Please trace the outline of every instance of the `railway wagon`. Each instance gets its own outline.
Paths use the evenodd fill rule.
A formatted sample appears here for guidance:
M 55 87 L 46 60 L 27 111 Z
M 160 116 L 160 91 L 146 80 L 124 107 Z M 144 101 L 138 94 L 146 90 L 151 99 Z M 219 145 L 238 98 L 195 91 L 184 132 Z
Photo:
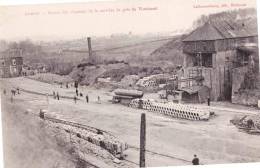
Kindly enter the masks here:
M 122 89 L 117 89 L 114 91 L 115 95 L 128 96 L 139 98 L 141 98 L 143 96 L 143 92 L 138 90 L 134 90 Z
M 119 103 L 127 105 L 129 105 L 132 100 L 134 99 L 143 97 L 143 92 L 141 91 L 135 90 L 121 89 L 117 89 L 114 91 L 114 95 L 112 101 L 114 103 Z

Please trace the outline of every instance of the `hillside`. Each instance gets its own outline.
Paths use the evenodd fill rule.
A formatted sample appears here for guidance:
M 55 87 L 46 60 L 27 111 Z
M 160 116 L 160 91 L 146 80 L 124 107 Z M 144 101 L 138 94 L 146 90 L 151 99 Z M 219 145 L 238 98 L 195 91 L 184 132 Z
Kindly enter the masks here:
M 184 54 L 182 52 L 182 39 L 186 36 L 177 36 L 173 38 L 173 39 L 162 46 L 158 48 L 151 53 L 151 59 L 155 61 L 159 59 L 162 60 L 166 60 L 171 62 L 174 63 L 175 66 L 180 65 L 184 64 L 183 63 Z

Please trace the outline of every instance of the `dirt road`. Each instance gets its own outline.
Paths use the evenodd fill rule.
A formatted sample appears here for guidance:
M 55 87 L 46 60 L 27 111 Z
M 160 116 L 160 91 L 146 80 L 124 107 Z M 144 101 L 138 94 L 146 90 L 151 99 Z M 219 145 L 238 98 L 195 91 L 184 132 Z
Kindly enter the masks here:
M 140 117 L 142 112 L 147 113 L 147 150 L 164 155 L 159 155 L 152 153 L 147 154 L 147 166 L 187 165 L 192 158 L 193 154 L 197 154 L 203 164 L 231 163 L 242 162 L 253 162 L 260 161 L 260 145 L 259 136 L 249 135 L 238 131 L 229 121 L 236 114 L 235 112 L 215 111 L 217 115 L 216 117 L 207 122 L 190 121 L 170 118 L 141 110 L 131 108 L 116 104 L 112 104 L 107 100 L 111 99 L 111 94 L 103 90 L 96 90 L 85 88 L 80 88 L 80 92 L 89 94 L 90 102 L 86 103 L 84 97 L 75 104 L 73 100 L 67 99 L 55 100 L 50 96 L 47 104 L 46 96 L 27 94 L 29 93 L 23 93 L 14 99 L 19 106 L 18 100 L 23 100 L 23 104 L 34 111 L 39 111 L 40 108 L 48 110 L 51 114 L 59 116 L 61 118 L 77 122 L 91 126 L 109 131 L 132 146 L 139 147 L 139 131 Z M 58 86 L 22 78 L 9 79 L 4 83 L 8 82 L 8 86 L 12 85 L 22 88 L 44 93 L 52 93 L 53 90 L 58 91 L 61 95 L 74 96 L 75 92 L 73 88 L 65 89 Z M 133 148 L 126 151 L 127 159 L 138 164 L 139 151 Z M 101 104 L 97 104 L 97 96 L 101 96 Z

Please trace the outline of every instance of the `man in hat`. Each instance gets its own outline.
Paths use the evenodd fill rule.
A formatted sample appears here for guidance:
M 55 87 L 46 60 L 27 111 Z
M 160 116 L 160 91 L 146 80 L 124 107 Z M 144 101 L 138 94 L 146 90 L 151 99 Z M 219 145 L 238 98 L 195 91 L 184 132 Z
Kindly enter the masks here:
M 194 165 L 199 165 L 199 159 L 195 153 L 193 160 L 192 161 L 193 166 Z

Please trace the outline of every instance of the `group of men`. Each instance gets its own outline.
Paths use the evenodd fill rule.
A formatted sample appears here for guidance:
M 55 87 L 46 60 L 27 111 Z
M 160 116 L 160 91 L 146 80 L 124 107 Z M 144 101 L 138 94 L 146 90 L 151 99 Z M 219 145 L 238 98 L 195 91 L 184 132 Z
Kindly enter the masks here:
M 18 86 L 16 89 L 11 89 L 10 93 L 11 91 L 11 102 L 13 102 L 13 97 L 17 95 L 15 94 L 20 94 L 20 90 Z M 7 93 L 6 89 L 4 89 L 3 92 L 4 95 L 8 94 Z
M 60 97 L 58 91 L 56 94 L 53 90 L 53 96 L 55 100 L 57 97 L 57 100 L 60 100 Z
M 78 99 L 79 101 L 78 97 L 83 97 L 83 93 L 79 92 L 78 87 L 78 83 L 76 82 L 74 83 L 75 93 L 75 97 L 74 95 L 73 99 L 76 105 L 77 101 Z M 60 97 L 59 92 L 57 92 L 53 91 L 53 95 L 54 99 L 60 100 Z M 88 94 L 86 94 L 85 99 L 88 104 L 89 102 L 89 98 Z M 100 103 L 101 103 L 100 96 L 97 97 L 97 102 Z M 69 84 L 67 82 L 66 85 L 65 85 L 67 89 L 69 88 Z M 62 82 L 60 86 L 62 89 Z M 71 86 L 73 87 L 73 83 Z M 48 98 L 48 93 L 47 96 Z
M 78 96 L 83 97 L 83 95 L 81 92 L 80 94 L 78 90 L 77 87 L 75 93 L 77 94 L 73 97 L 75 98 L 73 98 L 75 103 L 77 102 L 77 98 Z M 89 103 L 89 97 L 87 93 L 85 97 L 87 103 Z

